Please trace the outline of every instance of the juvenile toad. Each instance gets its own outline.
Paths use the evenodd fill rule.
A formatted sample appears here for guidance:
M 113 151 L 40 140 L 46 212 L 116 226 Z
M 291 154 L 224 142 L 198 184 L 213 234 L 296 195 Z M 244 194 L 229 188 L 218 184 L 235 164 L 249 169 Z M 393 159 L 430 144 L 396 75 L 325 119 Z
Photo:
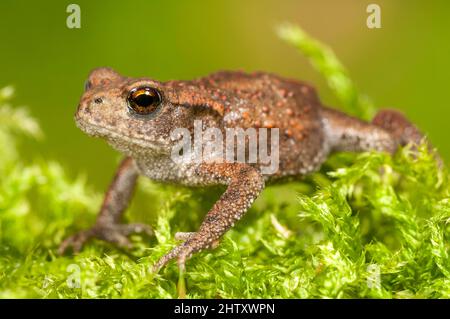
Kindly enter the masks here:
M 77 125 L 87 134 L 102 138 L 125 155 L 106 194 L 95 225 L 90 229 L 79 233 L 65 240 L 59 250 L 61 254 L 70 246 L 77 252 L 89 238 L 96 238 L 125 247 L 131 247 L 127 236 L 133 233 L 153 234 L 150 226 L 139 224 L 121 224 L 121 217 L 129 204 L 138 175 L 143 175 L 158 181 L 193 186 L 226 185 L 227 189 L 209 211 L 197 232 L 175 234 L 183 242 L 159 260 L 154 267 L 159 269 L 176 257 L 180 267 L 185 267 L 185 261 L 195 253 L 216 246 L 221 236 L 237 222 L 261 192 L 266 183 L 288 177 L 294 178 L 303 176 L 318 169 L 330 153 L 336 151 L 360 151 L 375 150 L 393 153 L 399 145 L 421 142 L 422 135 L 417 128 L 396 111 L 386 110 L 379 112 L 370 124 L 322 105 L 312 87 L 305 83 L 265 73 L 220 72 L 196 80 L 161 82 L 146 78 L 125 78 L 109 68 L 99 68 L 92 71 L 89 77 L 75 117 Z M 277 129 L 277 169 L 269 174 L 263 174 L 261 162 L 248 163 L 236 160 L 173 161 L 173 151 L 180 141 L 173 139 L 173 131 L 182 127 L 193 135 L 200 120 L 202 129 L 215 128 L 225 136 L 227 128 L 256 129 Z M 272 138 L 267 138 L 267 143 L 274 143 Z M 261 130 L 255 130 L 259 139 Z M 205 146 L 212 141 L 204 140 Z

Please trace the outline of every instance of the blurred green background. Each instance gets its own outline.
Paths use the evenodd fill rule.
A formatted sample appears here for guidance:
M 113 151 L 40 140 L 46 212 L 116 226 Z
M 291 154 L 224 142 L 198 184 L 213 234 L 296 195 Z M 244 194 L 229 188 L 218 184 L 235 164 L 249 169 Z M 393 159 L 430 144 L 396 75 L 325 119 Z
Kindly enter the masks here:
M 38 157 L 55 159 L 64 163 L 71 174 L 86 173 L 90 183 L 103 190 L 111 178 L 118 156 L 105 142 L 88 137 L 76 128 L 73 117 L 86 78 L 91 68 L 109 66 L 128 76 L 148 76 L 159 80 L 188 79 L 222 69 L 264 70 L 311 82 L 316 86 L 324 103 L 333 106 L 339 106 L 322 77 L 292 48 L 278 38 L 274 31 L 276 26 L 286 21 L 298 24 L 312 35 L 333 48 L 361 90 L 373 98 L 379 107 L 393 107 L 403 110 L 423 131 L 427 132 L 446 160 L 450 158 L 450 146 L 447 142 L 450 111 L 448 99 L 450 66 L 450 1 L 277 1 L 273 0 L 175 1 L 30 1 L 0 0 L 0 87 L 11 84 L 16 88 L 15 105 L 26 105 L 39 120 L 46 135 L 45 140 L 25 153 L 31 158 Z M 369 3 L 378 3 L 381 7 L 382 29 L 368 29 L 366 25 L 366 8 Z M 67 29 L 66 24 L 66 6 L 75 2 L 81 6 L 81 29 Z

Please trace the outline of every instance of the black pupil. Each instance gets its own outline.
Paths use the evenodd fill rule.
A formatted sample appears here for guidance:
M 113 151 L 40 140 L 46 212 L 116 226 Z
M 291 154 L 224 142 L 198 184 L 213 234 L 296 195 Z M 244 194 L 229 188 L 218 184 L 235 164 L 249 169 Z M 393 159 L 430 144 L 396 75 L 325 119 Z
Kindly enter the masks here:
M 148 107 L 158 103 L 158 98 L 156 94 L 154 92 L 144 91 L 145 92 L 141 92 L 136 96 L 134 97 L 134 101 L 138 106 L 143 107 Z

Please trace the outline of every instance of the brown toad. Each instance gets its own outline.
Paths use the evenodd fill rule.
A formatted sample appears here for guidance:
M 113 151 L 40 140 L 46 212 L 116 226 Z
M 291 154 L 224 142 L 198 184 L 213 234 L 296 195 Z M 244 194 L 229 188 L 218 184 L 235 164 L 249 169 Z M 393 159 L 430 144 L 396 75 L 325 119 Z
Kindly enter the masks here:
M 159 269 L 172 259 L 177 257 L 180 267 L 184 268 L 186 259 L 202 249 L 214 247 L 220 238 L 247 210 L 264 188 L 265 183 L 287 177 L 300 177 L 318 169 L 332 151 L 360 151 L 375 150 L 393 153 L 399 145 L 421 142 L 422 134 L 398 112 L 389 110 L 379 112 L 372 122 L 368 123 L 322 105 L 312 87 L 305 83 L 265 73 L 221 72 L 191 81 L 177 81 L 161 82 L 145 78 L 125 78 L 109 68 L 99 68 L 92 71 L 89 77 L 75 117 L 77 125 L 87 134 L 103 138 L 126 156 L 119 168 L 105 196 L 96 224 L 91 228 L 65 240 L 60 247 L 61 254 L 71 245 L 75 251 L 80 250 L 85 241 L 91 238 L 97 238 L 125 247 L 131 246 L 127 236 L 133 233 L 152 233 L 150 226 L 138 224 L 121 224 L 121 218 L 131 199 L 137 176 L 142 175 L 154 180 L 191 186 L 226 185 L 227 189 L 207 214 L 198 231 L 194 233 L 177 233 L 176 237 L 185 241 L 156 262 L 155 269 Z M 236 153 L 230 158 L 213 157 L 206 160 L 174 161 L 174 148 L 180 145 L 172 132 L 182 127 L 194 136 L 199 122 L 201 132 L 211 127 L 219 130 L 216 134 L 225 135 L 228 128 L 239 128 L 258 137 L 264 137 L 261 129 L 274 129 L 261 140 L 276 158 L 277 168 L 269 174 L 262 173 L 265 165 L 260 161 L 248 162 L 236 159 Z M 244 146 L 250 147 L 251 134 L 244 135 Z M 210 146 L 211 140 L 206 139 L 201 142 L 205 146 Z M 251 149 L 246 149 L 245 159 L 251 156 Z M 226 141 L 218 139 L 219 143 L 226 149 Z M 232 151 L 236 151 L 239 146 L 232 146 Z

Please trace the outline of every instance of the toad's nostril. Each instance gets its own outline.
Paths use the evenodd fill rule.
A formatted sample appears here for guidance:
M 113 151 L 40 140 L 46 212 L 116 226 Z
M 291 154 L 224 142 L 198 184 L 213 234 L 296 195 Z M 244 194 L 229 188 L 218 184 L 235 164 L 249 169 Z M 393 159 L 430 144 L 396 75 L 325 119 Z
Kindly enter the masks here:
M 103 102 L 102 98 L 95 98 L 94 103 L 99 104 L 101 104 Z

